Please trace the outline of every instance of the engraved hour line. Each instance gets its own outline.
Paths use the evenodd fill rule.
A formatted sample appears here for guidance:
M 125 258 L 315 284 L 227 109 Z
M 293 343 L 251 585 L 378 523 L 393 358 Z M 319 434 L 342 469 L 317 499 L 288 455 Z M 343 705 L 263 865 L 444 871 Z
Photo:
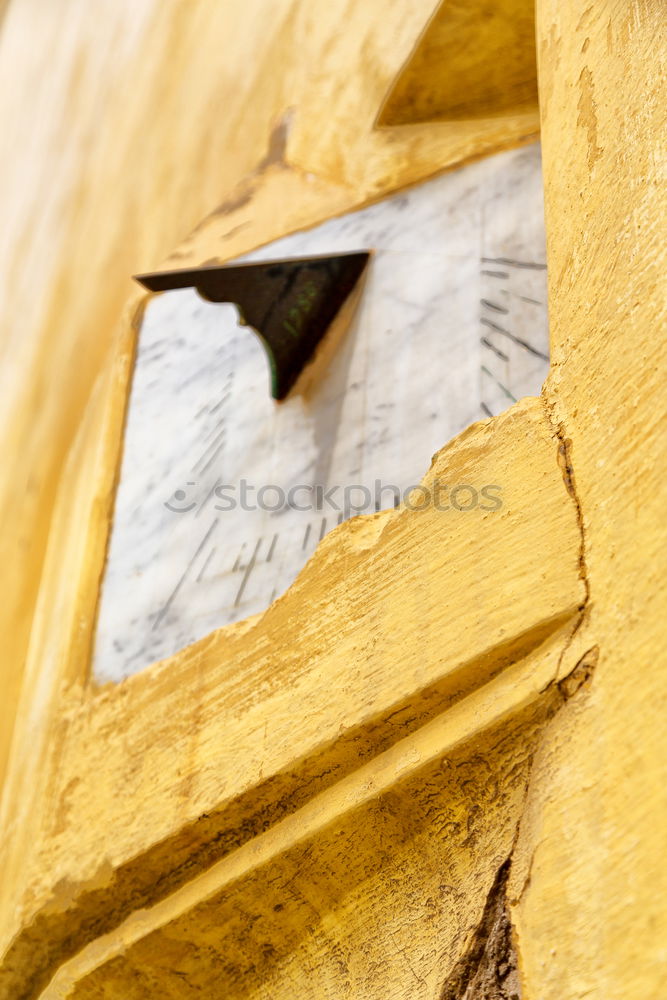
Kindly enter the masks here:
M 234 602 L 234 607 L 238 607 L 250 575 L 255 565 L 257 554 L 262 540 L 261 537 L 257 540 L 252 556 L 247 565 Z
M 229 397 L 231 390 L 228 386 L 223 392 L 221 397 L 214 407 L 210 410 L 211 414 L 215 414 Z M 229 376 L 227 380 L 228 384 L 233 380 Z
M 223 425 L 221 429 L 197 460 L 192 468 L 192 472 L 194 473 L 204 460 L 213 447 L 213 456 L 223 447 L 226 434 L 226 427 Z M 204 468 L 199 471 L 202 473 L 211 461 L 209 460 Z
M 519 295 L 520 300 L 528 303 L 537 305 L 542 307 L 543 303 L 539 301 L 523 295 Z M 512 293 L 507 293 L 510 294 Z
M 526 269 L 541 270 L 546 270 L 547 265 L 541 263 L 521 261 L 504 257 L 496 258 L 482 257 L 480 262 L 487 264 L 502 265 Z
M 218 548 L 214 547 L 208 555 L 195 581 L 197 583 L 201 582 L 211 560 Z M 279 536 L 276 532 L 273 536 L 265 562 L 270 563 L 273 557 Z M 242 567 L 240 565 L 242 553 L 246 543 L 242 544 L 231 571 L 236 572 Z M 261 536 L 257 544 L 253 558 L 256 563 L 256 558 L 257 552 L 262 540 Z M 243 568 L 247 571 L 248 567 Z
M 545 361 L 549 360 L 548 356 L 541 352 L 525 341 L 499 326 L 495 323 L 485 317 L 481 317 L 480 322 L 491 329 L 507 337 L 519 346 Z
M 503 279 L 509 279 L 509 272 L 499 271 L 486 270 L 482 269 L 481 274 L 484 276 L 495 277 Z
M 142 360 L 154 361 L 159 359 L 163 356 L 166 342 L 164 338 L 160 338 L 151 344 L 139 349 L 139 354 Z M 159 353 L 154 353 L 157 347 Z
M 305 549 L 308 541 L 311 529 L 311 523 L 307 524 L 302 545 L 302 550 Z
M 155 630 L 161 623 L 178 593 L 186 578 L 188 573 L 219 522 L 219 518 L 215 518 L 207 530 L 204 536 L 175 587 L 155 619 L 152 626 L 152 630 Z
M 196 461 L 191 471 L 196 472 L 198 466 L 203 460 L 209 451 L 213 444 L 217 442 L 222 435 L 223 440 L 221 444 L 216 450 L 203 469 L 200 470 L 199 474 L 203 474 L 208 468 L 217 455 L 220 449 L 224 445 L 225 423 L 225 416 L 223 414 L 204 437 L 202 443 L 206 442 L 213 438 Z M 217 412 L 218 410 L 230 396 L 230 388 L 227 386 L 218 402 L 210 411 L 211 415 Z M 197 415 L 197 417 L 207 409 L 205 406 Z
M 494 381 L 497 385 L 512 402 L 517 402 L 516 398 L 509 391 L 495 376 L 486 366 L 482 365 L 481 370 Z
M 240 549 L 232 569 L 232 572 L 236 572 L 240 566 L 240 562 L 243 550 L 245 547 L 246 542 L 243 542 Z
M 479 339 L 483 346 L 490 350 L 502 360 L 509 363 L 509 356 L 493 345 L 485 336 Z
M 200 583 L 208 566 L 211 561 L 217 550 L 217 546 L 214 546 L 209 553 L 198 574 L 195 581 L 196 583 Z
M 504 289 L 500 289 L 501 294 L 514 297 L 519 299 L 530 304 L 534 304 L 540 306 L 544 304 L 539 301 L 534 299 L 508 290 L 503 288 Z
M 195 518 L 198 518 L 204 509 L 206 505 L 222 481 L 219 477 L 215 482 L 213 486 L 209 491 L 203 502 L 200 505 L 195 514 Z
M 480 299 L 481 305 L 496 312 L 504 314 L 509 314 L 509 309 L 491 302 L 485 299 Z
M 202 439 L 202 443 L 206 443 L 213 437 L 219 433 L 219 429 L 224 425 L 225 420 L 225 416 L 223 414 L 214 424 L 208 432 Z
M 485 414 L 489 417 L 493 417 L 493 413 L 492 412 L 485 402 L 482 401 L 480 405 Z
M 232 369 L 228 374 L 225 380 L 220 398 L 210 410 L 211 415 L 216 414 L 230 396 L 234 379 L 234 373 Z
M 205 473 L 217 458 L 221 451 L 224 447 L 225 443 L 225 428 L 223 428 L 223 437 L 221 442 L 215 450 L 205 465 L 200 469 L 199 474 L 202 475 Z

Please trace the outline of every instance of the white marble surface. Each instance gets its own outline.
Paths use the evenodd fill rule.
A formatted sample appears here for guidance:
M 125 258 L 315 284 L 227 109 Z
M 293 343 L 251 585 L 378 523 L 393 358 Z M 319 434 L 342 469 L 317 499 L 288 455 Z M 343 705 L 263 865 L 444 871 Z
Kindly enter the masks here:
M 372 491 L 367 510 L 393 505 L 393 492 L 387 488 L 376 504 L 375 481 L 404 490 L 420 481 L 434 451 L 473 421 L 506 408 L 517 397 L 538 392 L 547 370 L 546 278 L 539 148 L 534 146 L 500 155 L 437 178 L 368 208 L 278 241 L 243 259 L 255 260 L 369 249 L 374 251 L 351 323 L 331 357 L 308 391 L 277 404 L 270 398 L 268 365 L 261 343 L 248 328 L 238 326 L 235 307 L 203 302 L 193 290 L 166 292 L 149 304 L 141 330 L 111 542 L 103 585 L 94 657 L 97 681 L 118 680 L 223 625 L 264 609 L 288 587 L 323 535 L 355 510 L 343 508 L 343 487 L 359 483 Z M 255 504 L 260 487 L 279 486 L 286 501 L 279 509 L 241 509 L 240 480 L 248 483 L 246 507 Z M 288 492 L 294 486 L 339 488 L 319 509 L 295 510 L 318 499 L 312 491 Z M 273 488 L 263 491 L 264 507 L 276 507 L 282 496 Z M 353 505 L 365 504 L 361 489 L 349 494 Z

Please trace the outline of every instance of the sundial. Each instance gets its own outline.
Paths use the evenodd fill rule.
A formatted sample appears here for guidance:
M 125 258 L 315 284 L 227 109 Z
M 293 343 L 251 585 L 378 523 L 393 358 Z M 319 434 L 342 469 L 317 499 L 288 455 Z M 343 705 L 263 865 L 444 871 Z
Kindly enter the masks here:
M 280 387 L 259 336 L 239 321 L 251 305 L 234 306 L 234 282 L 207 301 L 192 287 L 179 287 L 156 296 L 147 307 L 140 332 L 111 537 L 101 596 L 93 666 L 98 681 L 119 680 L 222 626 L 261 612 L 285 592 L 322 538 L 351 516 L 420 500 L 414 492 L 435 451 L 470 424 L 500 412 L 521 396 L 538 393 L 548 369 L 545 256 L 539 147 L 531 146 L 496 156 L 413 187 L 366 208 L 283 238 L 229 264 L 246 279 L 253 265 L 368 257 L 339 293 L 325 331 L 319 331 L 308 365 Z M 446 484 L 449 503 L 441 516 L 464 518 L 471 504 L 503 500 L 487 483 Z M 316 294 L 313 290 L 300 298 L 305 311 Z

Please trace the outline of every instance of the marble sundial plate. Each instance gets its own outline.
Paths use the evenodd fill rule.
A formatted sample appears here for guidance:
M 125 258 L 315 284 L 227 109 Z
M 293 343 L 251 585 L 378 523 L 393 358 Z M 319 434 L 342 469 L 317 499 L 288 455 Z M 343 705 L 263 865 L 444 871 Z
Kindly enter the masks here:
M 166 292 L 149 302 L 140 332 L 108 558 L 101 593 L 93 661 L 97 681 L 119 680 L 224 625 L 263 610 L 290 585 L 323 536 L 348 516 L 394 506 L 424 475 L 433 453 L 472 422 L 500 412 L 521 396 L 538 393 L 549 368 L 541 166 L 538 145 L 495 156 L 421 184 L 371 206 L 279 240 L 238 260 L 261 261 L 370 250 L 373 254 L 363 276 L 339 314 L 316 359 L 284 402 L 271 399 L 267 359 L 258 337 L 240 324 L 235 306 L 203 301 L 192 288 Z

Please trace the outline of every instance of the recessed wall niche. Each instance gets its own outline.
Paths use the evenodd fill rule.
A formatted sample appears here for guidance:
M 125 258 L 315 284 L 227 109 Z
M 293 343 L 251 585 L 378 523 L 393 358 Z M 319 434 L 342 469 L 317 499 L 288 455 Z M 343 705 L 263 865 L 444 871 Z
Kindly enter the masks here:
M 321 539 L 348 517 L 394 506 L 420 481 L 434 452 L 471 423 L 501 412 L 521 396 L 538 393 L 548 370 L 548 335 L 540 147 L 534 145 L 498 155 L 435 178 L 368 207 L 279 240 L 239 259 L 254 261 L 371 250 L 371 261 L 291 394 L 280 404 L 271 398 L 268 363 L 260 340 L 240 322 L 235 306 L 205 302 L 191 289 L 164 292 L 148 304 L 140 332 L 108 557 L 100 597 L 93 666 L 97 682 L 116 681 L 180 649 L 217 628 L 262 611 L 290 585 Z M 442 516 L 466 516 L 456 509 Z

